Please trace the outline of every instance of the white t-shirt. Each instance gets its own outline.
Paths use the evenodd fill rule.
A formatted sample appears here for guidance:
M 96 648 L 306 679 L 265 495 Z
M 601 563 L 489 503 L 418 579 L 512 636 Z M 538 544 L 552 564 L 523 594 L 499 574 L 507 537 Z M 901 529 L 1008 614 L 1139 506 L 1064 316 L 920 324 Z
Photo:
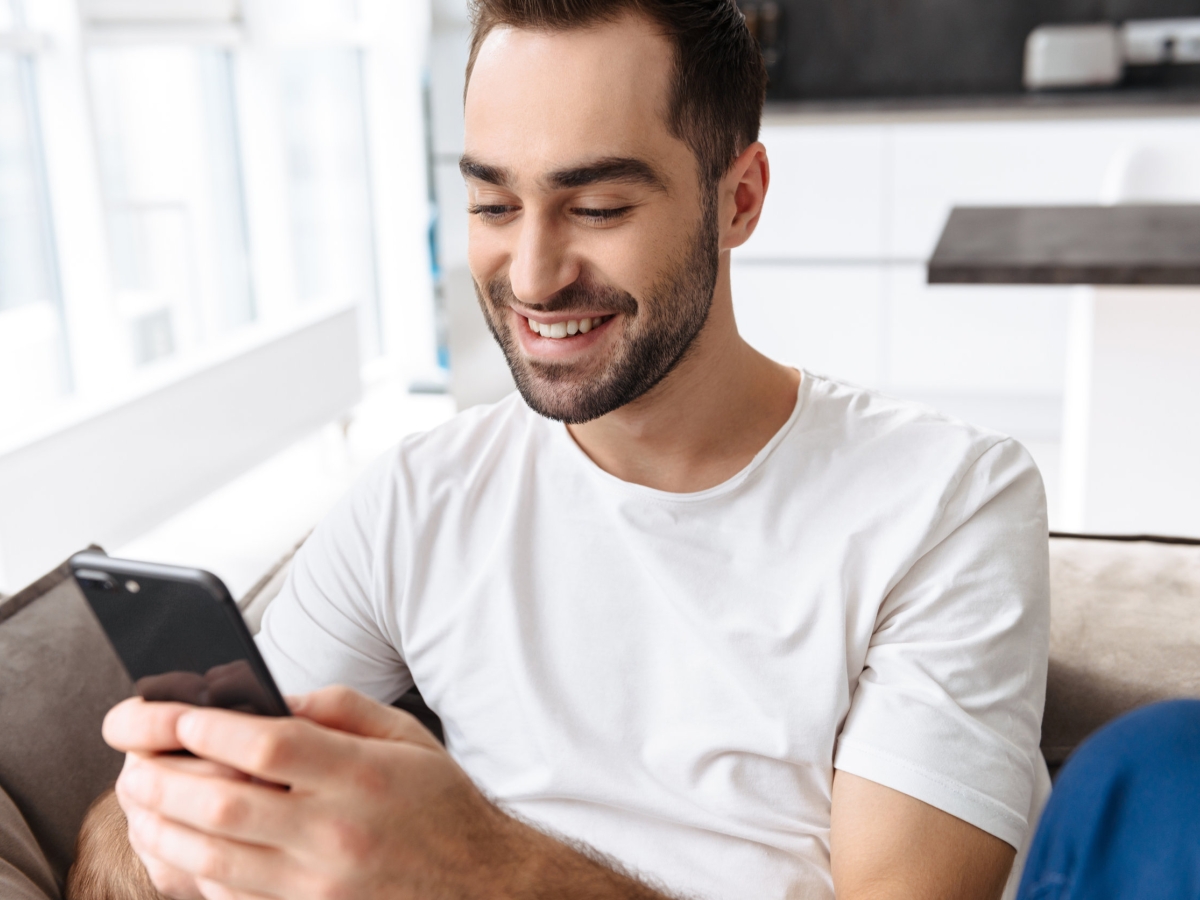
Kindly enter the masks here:
M 295 559 L 287 584 L 266 615 L 259 643 L 269 666 L 287 693 L 342 682 L 389 702 L 415 682 L 443 723 L 449 750 L 480 787 L 507 808 L 542 827 L 585 842 L 674 891 L 712 898 L 830 898 L 830 798 L 834 767 L 910 794 L 1021 847 L 1044 772 L 1038 749 L 1049 643 L 1047 525 L 1041 476 L 1019 443 L 924 409 L 804 372 L 791 418 L 743 471 L 712 489 L 679 495 L 624 482 L 596 467 L 560 424 L 537 416 L 515 395 L 407 440 L 377 463 L 311 536 Z

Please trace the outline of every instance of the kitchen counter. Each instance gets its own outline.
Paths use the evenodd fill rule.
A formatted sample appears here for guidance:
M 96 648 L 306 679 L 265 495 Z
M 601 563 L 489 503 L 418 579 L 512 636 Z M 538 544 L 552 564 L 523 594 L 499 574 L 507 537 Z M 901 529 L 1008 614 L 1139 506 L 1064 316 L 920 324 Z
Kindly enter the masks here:
M 1122 205 L 1077 207 L 954 207 L 927 268 L 930 284 L 1083 284 L 1106 285 L 1200 285 L 1200 205 Z
M 1192 414 L 1200 378 L 1200 209 L 1200 205 L 1157 205 L 1002 207 L 954 207 L 927 268 L 930 284 L 1081 284 L 1072 294 L 1067 346 L 1063 423 L 1064 517 L 1072 530 L 1200 534 L 1200 471 L 1195 464 L 1195 448 L 1200 445 L 1200 420 Z
M 957 121 L 1003 119 L 1121 118 L 1147 116 L 1200 116 L 1200 86 L 1181 88 L 1133 88 L 1102 90 L 1067 90 L 1007 94 L 889 97 L 836 100 L 768 100 L 764 112 L 764 124 L 806 124 L 825 121 Z

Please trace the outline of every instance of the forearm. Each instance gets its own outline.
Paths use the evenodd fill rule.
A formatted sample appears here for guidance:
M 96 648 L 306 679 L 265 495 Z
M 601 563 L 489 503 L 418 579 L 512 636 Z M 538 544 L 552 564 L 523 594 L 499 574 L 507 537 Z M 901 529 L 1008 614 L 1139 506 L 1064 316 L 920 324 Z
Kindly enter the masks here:
M 196 708 L 176 715 L 175 738 L 201 761 L 244 773 L 251 781 L 183 770 L 179 757 L 153 755 L 161 747 L 137 744 L 143 733 L 165 730 L 161 720 L 173 714 L 159 705 L 127 700 L 108 715 L 106 733 L 117 748 L 142 751 L 130 757 L 119 786 L 122 803 L 133 809 L 131 839 L 141 858 L 190 876 L 196 884 L 215 884 L 244 895 L 298 898 L 321 896 L 412 898 L 439 896 L 492 900 L 671 900 L 671 895 L 627 873 L 588 848 L 554 838 L 508 814 L 487 798 L 422 725 L 410 716 L 342 688 L 327 688 L 294 702 L 295 716 L 279 719 Z
M 678 895 L 669 894 L 622 870 L 617 862 L 607 859 L 588 846 L 554 838 L 518 820 L 505 816 L 507 822 L 503 829 L 508 847 L 502 852 L 505 875 L 503 896 L 512 900 L 643 900 L 678 900 Z
M 111 788 L 94 801 L 84 819 L 77 842 L 75 860 L 69 871 L 64 893 L 66 900 L 164 900 L 128 843 L 126 819 Z

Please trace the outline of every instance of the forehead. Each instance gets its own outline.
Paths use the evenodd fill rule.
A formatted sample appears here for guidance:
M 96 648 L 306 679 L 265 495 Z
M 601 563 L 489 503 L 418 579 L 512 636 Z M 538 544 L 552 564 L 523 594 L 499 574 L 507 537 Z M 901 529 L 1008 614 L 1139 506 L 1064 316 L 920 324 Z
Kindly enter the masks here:
M 479 49 L 465 99 L 465 151 L 486 163 L 509 167 L 517 176 L 597 157 L 628 157 L 659 158 L 687 149 L 668 130 L 666 116 L 673 65 L 671 44 L 644 19 L 629 15 L 615 22 L 582 29 L 555 32 L 504 27 L 493 29 Z

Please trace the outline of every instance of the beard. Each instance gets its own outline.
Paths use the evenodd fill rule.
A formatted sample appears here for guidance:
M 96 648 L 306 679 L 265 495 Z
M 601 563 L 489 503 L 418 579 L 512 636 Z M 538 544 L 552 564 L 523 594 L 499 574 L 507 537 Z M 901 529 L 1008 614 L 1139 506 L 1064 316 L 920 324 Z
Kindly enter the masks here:
M 714 196 L 706 198 L 700 222 L 685 251 L 671 260 L 667 270 L 641 300 L 618 288 L 582 278 L 539 304 L 526 304 L 532 311 L 562 313 L 571 311 L 617 313 L 624 328 L 623 340 L 594 372 L 580 365 L 527 359 L 511 329 L 511 303 L 516 300 L 508 277 L 496 276 L 484 290 L 475 282 L 476 294 L 490 330 L 503 352 L 517 388 L 527 404 L 540 415 L 569 424 L 579 424 L 596 419 L 633 401 L 656 386 L 685 359 L 710 315 L 719 266 L 716 202 Z

